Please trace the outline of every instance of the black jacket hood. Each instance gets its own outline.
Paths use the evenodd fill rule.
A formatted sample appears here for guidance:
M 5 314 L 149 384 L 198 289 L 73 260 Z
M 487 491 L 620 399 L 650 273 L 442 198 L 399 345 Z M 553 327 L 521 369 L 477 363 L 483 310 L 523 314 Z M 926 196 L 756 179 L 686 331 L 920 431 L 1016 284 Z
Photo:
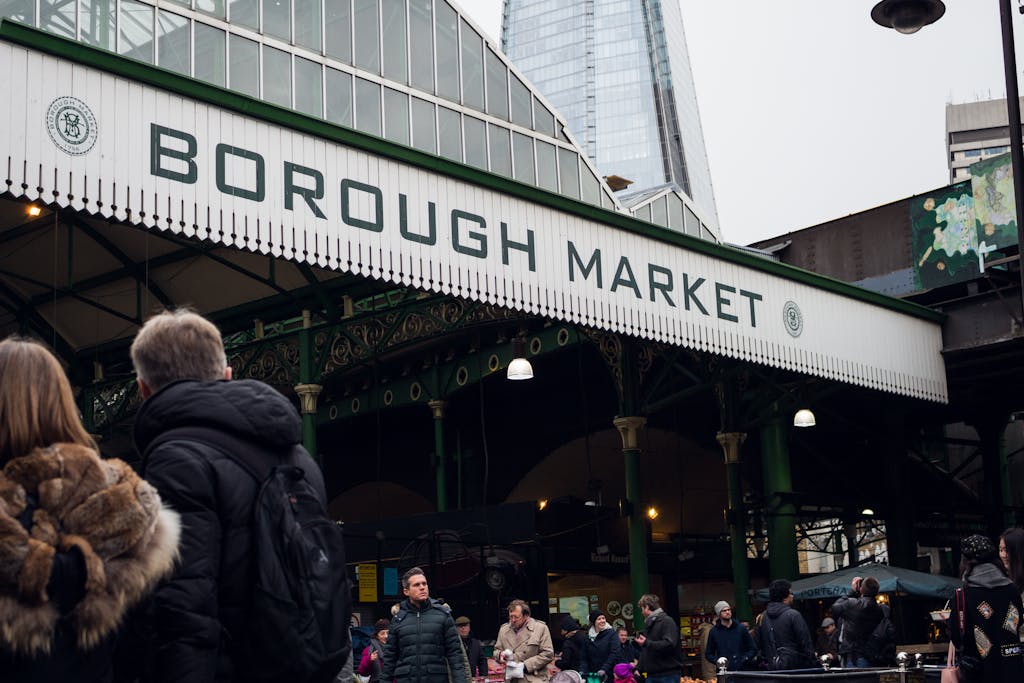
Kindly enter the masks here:
M 201 426 L 217 429 L 249 441 L 256 441 L 269 447 L 287 452 L 286 448 L 302 442 L 302 422 L 297 410 L 287 398 L 270 386 L 256 380 L 224 380 L 209 382 L 182 380 L 165 386 L 144 402 L 137 415 L 134 429 L 135 443 L 140 453 L 145 453 L 148 446 L 159 434 L 176 427 Z
M 779 602 L 770 602 L 765 611 L 767 616 L 773 619 L 777 619 L 781 614 L 793 608 L 783 603 Z

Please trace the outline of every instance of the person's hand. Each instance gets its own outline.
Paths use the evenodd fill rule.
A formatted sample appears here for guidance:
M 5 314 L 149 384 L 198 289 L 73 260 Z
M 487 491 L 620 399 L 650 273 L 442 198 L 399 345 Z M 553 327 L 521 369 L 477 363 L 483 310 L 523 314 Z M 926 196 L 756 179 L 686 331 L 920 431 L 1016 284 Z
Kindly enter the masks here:
M 596 673 L 600 679 L 604 679 L 607 673 L 603 670 L 598 670 Z
M 862 577 L 854 577 L 851 582 L 851 588 L 855 591 L 859 592 L 861 583 L 862 581 Z
M 375 650 L 371 652 L 370 656 L 370 660 L 375 662 L 378 658 L 379 653 Z
M 643 634 L 639 634 L 634 638 L 634 642 L 636 642 L 639 646 L 643 646 L 645 644 L 646 640 L 646 636 Z

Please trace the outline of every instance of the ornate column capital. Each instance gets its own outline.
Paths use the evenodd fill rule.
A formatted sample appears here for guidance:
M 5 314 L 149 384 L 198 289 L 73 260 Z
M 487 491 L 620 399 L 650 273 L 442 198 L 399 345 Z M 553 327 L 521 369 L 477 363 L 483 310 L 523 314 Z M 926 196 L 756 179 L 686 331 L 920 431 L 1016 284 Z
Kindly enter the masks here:
M 719 432 L 716 436 L 716 440 L 719 442 L 723 449 L 726 464 L 735 464 L 740 462 L 740 447 L 744 442 L 748 435 L 743 432 Z
M 431 408 L 434 419 L 440 420 L 444 418 L 444 413 L 447 401 L 436 399 L 427 402 L 428 406 Z
M 635 450 L 639 448 L 638 443 L 638 433 L 646 424 L 647 418 L 639 416 L 616 417 L 612 422 L 619 432 L 623 445 L 623 450 Z
M 318 384 L 298 384 L 293 387 L 300 399 L 300 409 L 302 414 L 316 414 L 318 397 L 323 390 L 323 386 Z

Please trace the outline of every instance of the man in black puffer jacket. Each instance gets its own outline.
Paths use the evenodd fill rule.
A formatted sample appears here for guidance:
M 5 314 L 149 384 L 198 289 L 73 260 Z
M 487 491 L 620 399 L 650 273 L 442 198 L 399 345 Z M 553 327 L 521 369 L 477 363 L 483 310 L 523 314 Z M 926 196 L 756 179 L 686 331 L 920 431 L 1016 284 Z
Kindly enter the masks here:
M 237 445 L 236 454 L 301 466 L 323 505 L 326 496 L 320 469 L 301 445 L 300 415 L 289 400 L 269 386 L 253 380 L 232 381 L 220 334 L 214 325 L 197 314 L 180 310 L 150 318 L 134 340 L 131 353 L 144 403 L 137 414 L 134 433 L 137 450 L 146 454 L 142 474 L 158 491 L 162 499 L 182 516 L 181 559 L 173 576 L 158 588 L 142 621 L 152 635 L 152 678 L 159 682 L 203 683 L 243 679 L 249 648 L 245 634 L 252 597 L 253 542 L 251 527 L 259 483 L 219 447 L 195 438 L 165 437 L 150 450 L 149 445 L 170 430 L 186 427 L 211 429 Z
M 769 668 L 775 670 L 785 670 L 815 667 L 813 646 L 808 627 L 801 614 L 791 606 L 794 599 L 791 589 L 792 585 L 788 580 L 779 579 L 772 582 L 769 587 L 769 603 L 766 609 L 762 626 L 758 628 L 756 642 Z
M 430 598 L 425 574 L 418 566 L 406 571 L 401 580 L 405 597 L 392 621 L 384 650 L 381 680 L 385 682 L 396 681 L 400 683 L 470 683 L 471 678 L 468 661 L 448 606 Z

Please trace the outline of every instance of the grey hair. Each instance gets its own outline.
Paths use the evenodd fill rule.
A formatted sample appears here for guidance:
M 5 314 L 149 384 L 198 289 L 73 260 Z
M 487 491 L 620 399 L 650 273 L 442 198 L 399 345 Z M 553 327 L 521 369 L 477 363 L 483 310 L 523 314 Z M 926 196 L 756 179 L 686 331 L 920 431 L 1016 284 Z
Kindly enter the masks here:
M 133 366 L 140 379 L 154 392 L 175 381 L 187 379 L 202 381 L 214 381 L 224 378 L 227 362 L 221 334 L 215 325 L 195 312 L 184 308 L 173 311 L 165 311 L 149 319 L 136 335 L 130 350 Z

